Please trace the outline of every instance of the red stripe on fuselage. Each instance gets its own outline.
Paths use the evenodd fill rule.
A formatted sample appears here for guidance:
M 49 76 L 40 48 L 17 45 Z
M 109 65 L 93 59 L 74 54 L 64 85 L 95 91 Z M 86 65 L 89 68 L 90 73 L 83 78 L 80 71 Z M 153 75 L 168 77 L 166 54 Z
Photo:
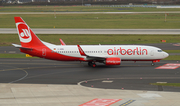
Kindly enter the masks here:
M 49 59 L 53 60 L 64 61 L 85 61 L 84 58 L 78 57 L 67 56 L 65 55 L 59 54 L 55 52 L 52 52 L 52 50 L 45 46 L 41 47 L 36 47 L 32 49 L 34 50 L 29 50 L 21 49 L 20 48 L 21 52 L 29 54 L 33 56 L 37 56 L 37 57 Z M 43 53 L 44 52 L 46 53 Z

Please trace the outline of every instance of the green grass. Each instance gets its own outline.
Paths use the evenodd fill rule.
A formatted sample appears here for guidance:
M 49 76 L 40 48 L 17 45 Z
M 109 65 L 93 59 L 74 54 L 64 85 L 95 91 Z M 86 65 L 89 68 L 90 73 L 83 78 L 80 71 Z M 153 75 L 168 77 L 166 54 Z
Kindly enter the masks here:
M 26 57 L 26 54 L 0 54 L 0 58 L 38 58 L 36 57 Z
M 4 7 L 0 7 L 0 12 L 55 12 L 53 11 L 60 12 L 146 12 L 151 11 L 149 12 L 156 11 L 164 11 L 168 12 L 169 11 L 180 11 L 180 9 L 179 8 L 169 9 L 163 9 L 151 8 L 135 7 L 115 7 L 99 6 L 90 6 L 92 7 L 84 6 L 2 6 Z
M 150 29 L 148 28 L 155 29 L 180 29 L 180 14 L 169 14 L 167 18 L 167 22 L 164 22 L 164 14 L 110 14 L 112 15 L 106 14 L 57 14 L 55 19 L 53 14 L 43 15 L 35 14 L 37 15 L 26 15 L 20 14 L 22 15 L 15 14 L 17 15 L 9 14 L 0 14 L 0 28 L 15 28 L 15 24 L 14 19 L 15 16 L 19 16 L 22 17 L 31 28 L 53 28 L 54 26 L 57 28 L 91 28 L 95 29 L 99 28 L 106 29 L 114 29 L 112 28 L 119 29 Z
M 150 83 L 150 85 L 155 85 L 168 86 L 180 87 L 180 83 Z
M 180 53 L 180 50 L 162 50 L 168 53 Z
M 85 34 L 80 35 L 66 34 L 68 35 L 60 34 L 53 34 L 51 35 L 47 34 L 43 35 L 41 34 L 36 35 L 42 40 L 47 42 L 55 44 L 60 45 L 60 41 L 59 40 L 60 38 L 63 39 L 64 42 L 69 45 L 78 45 L 76 44 L 85 45 L 92 45 L 105 44 L 141 44 L 158 43 L 164 43 L 160 41 L 163 39 L 167 41 L 167 43 L 178 43 L 180 40 L 180 35 L 109 35 L 111 34 L 103 35 L 95 34 L 91 35 Z M 0 46 L 9 46 L 13 43 L 20 44 L 19 38 L 17 34 L 0 34 L 0 40 L 1 38 Z
M 166 58 L 162 60 L 180 60 L 180 55 L 171 55 Z
M 180 55 L 171 55 L 166 58 L 162 60 L 180 60 Z M 180 53 L 180 50 L 162 50 L 168 53 Z

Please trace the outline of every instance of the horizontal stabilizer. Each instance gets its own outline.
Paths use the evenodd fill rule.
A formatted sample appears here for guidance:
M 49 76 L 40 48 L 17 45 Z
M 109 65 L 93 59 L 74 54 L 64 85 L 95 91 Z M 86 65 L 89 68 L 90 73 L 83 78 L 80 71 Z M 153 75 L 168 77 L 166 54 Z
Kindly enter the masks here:
M 24 47 L 23 47 L 20 45 L 16 44 L 12 44 L 14 47 L 23 49 L 30 50 L 34 50 L 32 48 Z

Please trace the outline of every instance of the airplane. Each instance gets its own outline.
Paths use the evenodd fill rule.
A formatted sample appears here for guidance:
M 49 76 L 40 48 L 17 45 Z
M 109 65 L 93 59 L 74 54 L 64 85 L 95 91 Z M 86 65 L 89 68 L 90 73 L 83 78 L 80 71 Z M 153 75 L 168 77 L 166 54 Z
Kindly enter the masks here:
M 60 39 L 61 45 L 67 45 L 62 41 L 64 40 Z
M 61 45 L 56 45 L 42 41 L 36 35 L 25 22 L 21 17 L 14 17 L 16 25 L 17 30 L 19 37 L 21 45 L 15 44 L 11 44 L 14 46 L 20 49 L 21 52 L 28 54 L 32 56 L 36 56 L 42 58 L 61 61 L 79 61 L 88 62 L 88 65 L 92 67 L 96 67 L 96 63 L 99 62 L 99 63 L 103 63 L 108 66 L 111 65 L 120 65 L 122 61 L 152 61 L 152 66 L 153 66 L 155 62 L 160 62 L 160 60 L 165 58 L 169 56 L 169 54 L 156 47 L 143 45 L 92 45 L 66 45 L 60 38 Z

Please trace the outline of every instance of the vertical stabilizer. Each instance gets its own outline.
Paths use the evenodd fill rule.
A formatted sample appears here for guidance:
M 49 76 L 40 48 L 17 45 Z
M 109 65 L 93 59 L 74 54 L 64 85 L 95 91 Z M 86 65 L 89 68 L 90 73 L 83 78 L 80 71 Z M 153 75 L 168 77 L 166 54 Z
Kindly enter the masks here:
M 21 17 L 14 17 L 16 25 L 17 30 L 21 44 L 22 47 L 31 47 L 44 46 L 44 45 L 41 41 L 30 28 L 24 21 Z

